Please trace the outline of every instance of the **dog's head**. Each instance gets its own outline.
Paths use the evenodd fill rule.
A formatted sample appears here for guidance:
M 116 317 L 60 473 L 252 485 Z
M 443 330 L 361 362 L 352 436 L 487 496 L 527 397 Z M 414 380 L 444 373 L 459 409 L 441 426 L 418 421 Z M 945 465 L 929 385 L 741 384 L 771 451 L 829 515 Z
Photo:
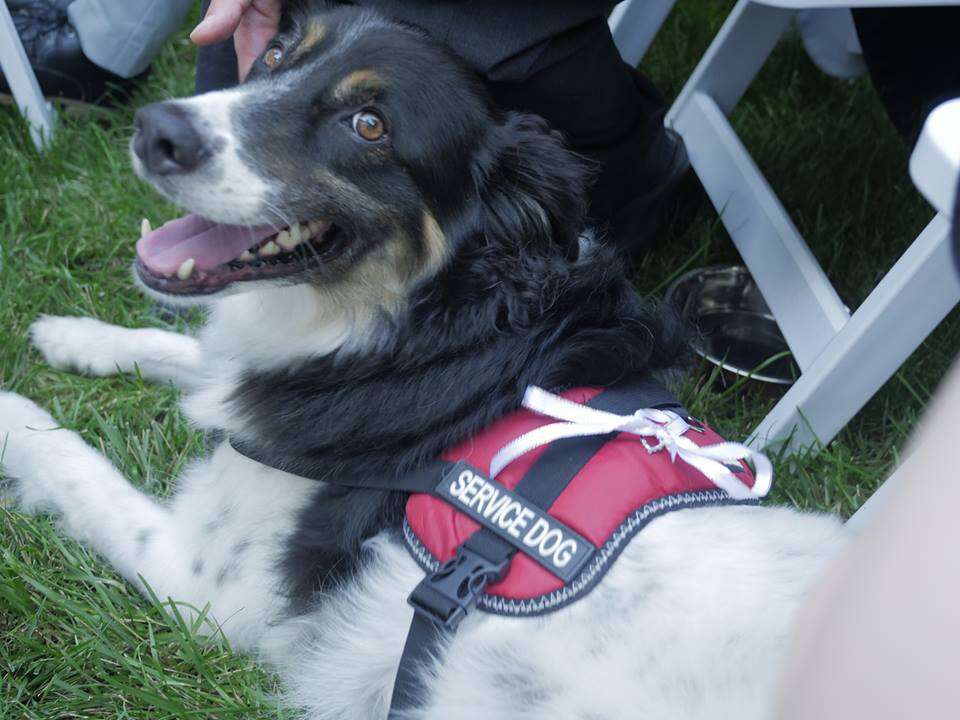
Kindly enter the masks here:
M 239 88 L 150 105 L 138 112 L 132 146 L 135 171 L 171 200 L 194 214 L 144 233 L 138 244 L 137 274 L 147 287 L 166 296 L 203 297 L 271 283 L 310 283 L 319 288 L 359 286 L 397 298 L 441 268 L 468 243 L 515 243 L 533 251 L 574 255 L 583 214 L 584 166 L 538 118 L 496 110 L 474 74 L 424 34 L 363 9 L 298 6 L 286 15 L 280 31 Z

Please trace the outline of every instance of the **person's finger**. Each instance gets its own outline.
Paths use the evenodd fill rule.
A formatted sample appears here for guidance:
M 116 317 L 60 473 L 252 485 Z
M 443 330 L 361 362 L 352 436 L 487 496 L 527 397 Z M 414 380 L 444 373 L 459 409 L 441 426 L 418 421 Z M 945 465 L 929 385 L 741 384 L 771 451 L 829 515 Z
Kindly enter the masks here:
M 280 21 L 281 7 L 281 0 L 254 0 L 245 14 L 233 37 L 238 61 L 239 76 L 241 81 L 245 78 L 253 63 L 264 52 L 272 38 L 276 35 Z
M 204 18 L 190 34 L 190 38 L 196 45 L 206 45 L 225 40 L 231 36 L 239 25 L 244 13 L 253 0 L 212 0 Z

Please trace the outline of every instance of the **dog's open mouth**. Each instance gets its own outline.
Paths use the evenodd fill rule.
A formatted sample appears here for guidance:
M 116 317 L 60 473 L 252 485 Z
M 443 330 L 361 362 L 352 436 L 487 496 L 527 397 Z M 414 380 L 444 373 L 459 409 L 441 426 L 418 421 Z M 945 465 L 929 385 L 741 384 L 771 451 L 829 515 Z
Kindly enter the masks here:
M 296 223 L 280 231 L 274 226 L 235 226 L 216 223 L 196 215 L 189 215 L 168 222 L 153 231 L 146 219 L 141 229 L 141 237 L 137 244 L 137 271 L 143 282 L 152 289 L 169 294 L 210 294 L 234 282 L 277 278 L 299 273 L 323 263 L 335 250 L 338 227 L 322 219 Z

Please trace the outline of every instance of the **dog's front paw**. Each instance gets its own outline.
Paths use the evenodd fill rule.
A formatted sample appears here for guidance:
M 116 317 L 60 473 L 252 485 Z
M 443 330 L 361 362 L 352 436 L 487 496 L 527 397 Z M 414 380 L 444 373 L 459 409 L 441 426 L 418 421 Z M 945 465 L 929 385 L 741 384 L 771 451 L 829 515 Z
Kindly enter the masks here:
M 52 316 L 43 315 L 30 326 L 31 343 L 41 352 L 48 364 L 58 369 L 69 370 L 92 376 L 100 377 L 118 373 L 117 345 L 122 329 L 92 318 Z
M 0 391 L 0 440 L 4 434 L 44 430 L 48 430 L 59 426 L 50 414 L 30 399 L 16 393 Z
M 16 393 L 0 392 L 0 497 L 12 501 L 26 511 L 52 510 L 54 504 L 49 497 L 49 492 L 39 483 L 31 481 L 39 464 L 53 461 L 48 445 L 48 438 L 53 432 L 65 433 L 49 413 L 32 401 Z

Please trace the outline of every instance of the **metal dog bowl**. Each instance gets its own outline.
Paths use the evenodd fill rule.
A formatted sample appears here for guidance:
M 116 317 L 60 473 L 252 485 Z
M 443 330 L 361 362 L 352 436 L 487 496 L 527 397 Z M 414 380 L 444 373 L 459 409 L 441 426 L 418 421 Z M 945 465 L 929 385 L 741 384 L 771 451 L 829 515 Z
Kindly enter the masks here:
M 694 270 L 681 276 L 667 289 L 666 300 L 678 309 L 683 318 L 699 329 L 701 335 L 694 343 L 695 351 L 710 362 L 730 372 L 763 382 L 789 386 L 799 377 L 800 371 L 769 309 L 747 269 L 741 266 L 718 266 Z

